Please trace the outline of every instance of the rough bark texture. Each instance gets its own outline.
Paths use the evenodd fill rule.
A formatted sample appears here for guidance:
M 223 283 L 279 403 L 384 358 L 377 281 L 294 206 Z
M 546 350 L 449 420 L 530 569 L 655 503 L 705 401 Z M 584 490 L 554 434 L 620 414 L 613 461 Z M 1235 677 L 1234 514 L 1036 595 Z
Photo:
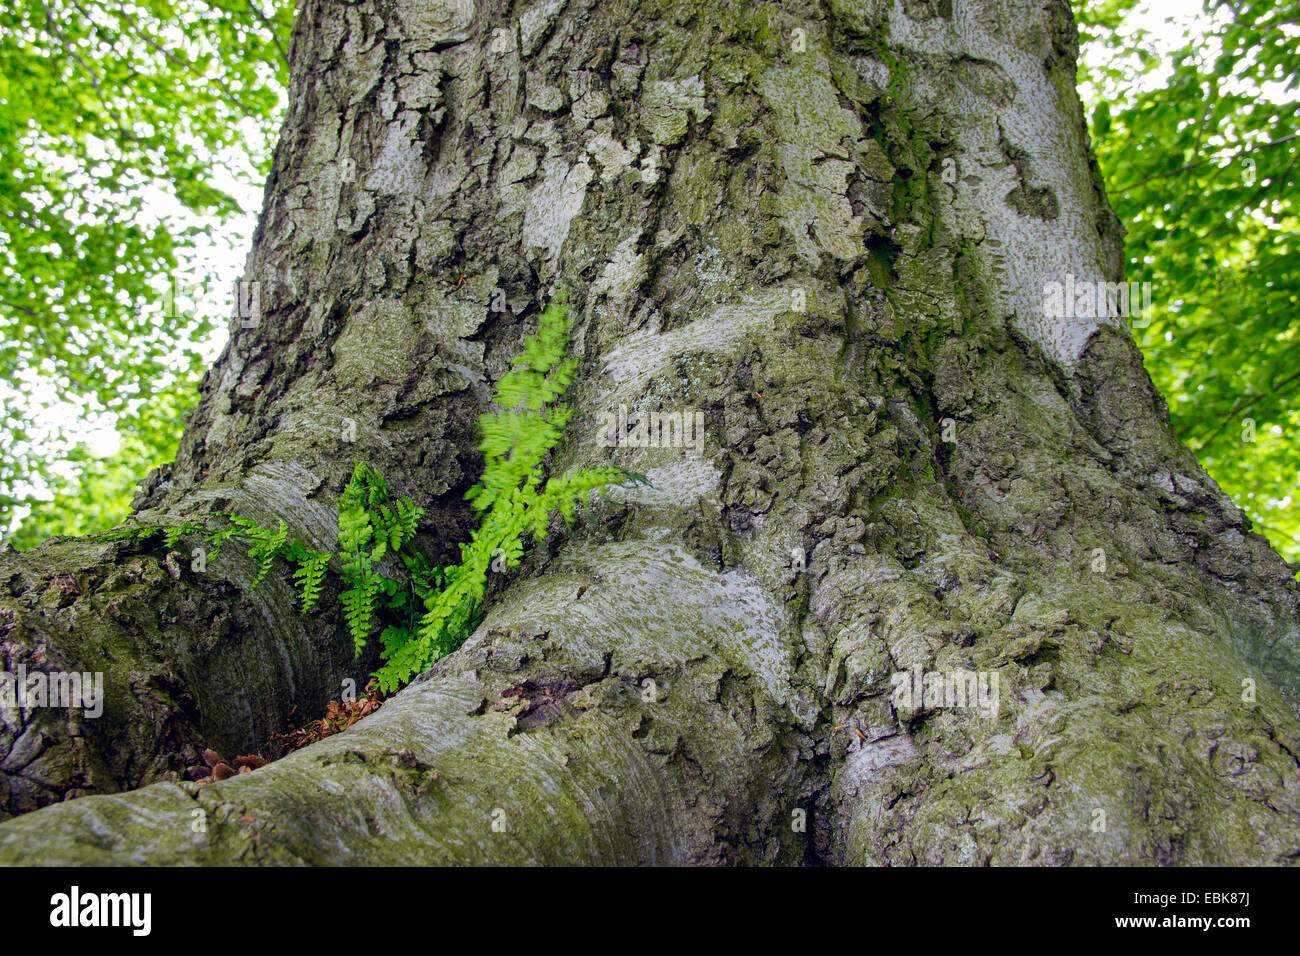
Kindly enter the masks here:
M 130 793 L 85 796 L 0 824 L 0 862 L 1275 863 L 1300 854 L 1300 612 L 1293 574 L 1169 432 L 1167 413 L 1122 325 L 1043 316 L 1044 282 L 1122 277 L 1121 229 L 1105 200 L 1074 90 L 1075 32 L 1065 0 L 869 0 L 777 5 L 682 2 L 305 1 L 296 22 L 291 105 L 247 276 L 265 282 L 262 323 L 236 333 L 210 377 L 174 468 L 152 477 L 139 503 L 145 514 L 187 515 L 222 500 L 322 545 L 333 538 L 333 503 L 356 457 L 371 461 L 428 511 L 421 546 L 445 558 L 472 528 L 461 497 L 478 472 L 474 426 L 496 378 L 561 280 L 571 288 L 583 365 L 570 397 L 580 414 L 552 467 L 615 462 L 648 474 L 655 485 L 591 510 L 492 588 L 486 620 L 464 647 L 353 729 L 253 773 L 202 788 L 173 781 L 200 741 L 251 748 L 294 707 L 317 710 L 351 667 L 332 603 L 303 623 L 282 581 L 248 595 L 238 560 L 197 575 L 165 556 L 70 540 L 0 559 L 5 651 L 111 673 L 113 731 L 59 724 L 60 712 L 20 715 L 39 743 L 4 742 L 5 809 L 169 779 Z M 1000 713 L 891 705 L 891 673 L 916 666 L 998 673 Z M 700 409 L 706 420 L 704 450 L 604 448 L 599 416 L 626 404 L 632 414 Z M 499 287 L 510 311 L 489 309 Z

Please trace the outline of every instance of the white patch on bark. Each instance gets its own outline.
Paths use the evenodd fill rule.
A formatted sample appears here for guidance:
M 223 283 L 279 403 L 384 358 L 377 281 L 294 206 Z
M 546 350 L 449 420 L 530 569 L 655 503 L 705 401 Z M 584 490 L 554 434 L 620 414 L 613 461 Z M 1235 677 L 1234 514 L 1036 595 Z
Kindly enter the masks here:
M 490 303 L 495 293 L 499 272 L 495 266 L 484 272 L 468 277 L 465 285 L 449 295 L 432 290 L 420 299 L 418 310 L 423 326 L 443 345 L 471 337 L 487 320 Z
M 419 72 L 409 76 L 397 77 L 397 101 L 406 108 L 416 110 L 429 110 L 437 107 L 442 102 L 442 93 L 440 85 L 442 76 L 441 71 L 432 69 Z
M 848 178 L 854 168 L 841 140 L 859 140 L 862 130 L 858 116 L 840 106 L 837 93 L 829 78 L 829 65 L 820 53 L 810 50 L 799 57 L 797 65 L 769 70 L 760 81 L 762 96 L 775 113 L 778 141 L 777 148 L 784 174 L 778 194 L 778 209 L 798 253 L 815 267 L 820 266 L 822 250 L 841 260 L 853 260 L 864 252 L 862 218 L 854 216 L 848 196 Z
M 659 466 L 638 468 L 637 463 L 625 464 L 632 470 L 642 470 L 653 486 L 610 487 L 606 492 L 611 499 L 652 508 L 657 507 L 683 509 L 693 507 L 701 498 L 716 498 L 720 487 L 721 473 L 712 461 L 689 456 L 679 450 L 672 450 L 672 463 Z
M 520 145 L 516 145 L 504 166 L 499 176 L 499 182 L 507 185 L 525 180 L 532 176 L 538 168 L 538 156 L 536 151 Z
M 585 149 L 601 168 L 601 182 L 613 182 L 620 174 L 635 162 L 640 149 L 640 143 L 634 139 L 625 146 L 612 137 L 612 123 L 608 120 L 601 120 L 594 124 L 593 129 L 588 135 Z
M 703 85 L 699 75 L 678 80 L 653 81 L 646 87 L 640 121 L 653 142 L 666 146 L 676 145 L 685 137 L 689 124 L 688 114 L 693 114 L 698 122 L 710 116 L 704 104 Z
M 410 356 L 417 343 L 417 331 L 409 309 L 402 300 L 388 298 L 366 302 L 355 308 L 344 329 L 333 345 L 335 376 L 341 387 L 364 387 L 375 382 L 398 382 L 408 377 L 410 370 Z
M 396 7 L 406 39 L 424 46 L 438 47 L 463 42 L 471 36 L 471 23 L 475 10 L 473 0 L 398 0 Z
M 606 295 L 615 301 L 623 300 L 636 288 L 645 274 L 646 268 L 642 256 L 636 252 L 636 246 L 642 234 L 639 230 L 620 242 L 598 280 L 593 285 L 591 291 L 593 295 Z
M 550 31 L 565 0 L 550 0 L 550 2 L 531 7 L 523 13 L 519 21 L 520 51 L 523 57 L 530 57 L 537 49 L 541 41 Z
M 721 356 L 731 349 L 744 344 L 752 333 L 774 325 L 778 316 L 789 311 L 791 299 L 789 289 L 766 289 L 736 302 L 720 305 L 707 315 L 667 334 L 645 329 L 626 336 L 606 354 L 604 372 L 610 376 L 615 394 L 638 395 L 652 379 L 666 372 L 671 360 L 693 353 L 711 353 Z
M 546 83 L 540 73 L 529 73 L 527 79 L 527 92 L 526 101 L 527 105 L 547 113 L 554 113 L 560 110 L 565 104 L 565 96 L 559 88 Z
M 551 607 L 563 620 L 552 625 L 552 632 L 562 632 L 571 651 L 580 654 L 585 643 L 594 651 L 615 650 L 617 663 L 635 661 L 684 663 L 703 654 L 721 653 L 746 666 L 773 699 L 785 703 L 791 692 L 793 662 L 785 613 L 751 573 L 739 568 L 722 573 L 706 567 L 676 542 L 641 539 L 598 545 L 576 544 L 565 549 L 554 567 L 554 577 L 526 584 L 510 593 L 518 602 L 508 600 L 479 629 L 514 630 L 511 619 L 535 621 L 540 609 Z M 563 573 L 580 569 L 589 574 L 592 569 L 600 569 L 600 578 L 609 583 L 592 585 L 580 603 L 567 604 L 538 597 L 531 588 L 564 587 Z
M 917 760 L 920 755 L 912 740 L 911 736 L 905 732 L 870 742 L 864 742 L 848 756 L 843 773 L 847 776 L 849 783 L 868 783 L 871 777 L 884 768 L 900 765 Z M 853 739 L 858 739 L 855 733 Z
M 524 247 L 545 247 L 549 260 L 557 257 L 567 237 L 572 220 L 581 210 L 588 186 L 594 176 L 593 169 L 583 160 L 570 167 L 562 159 L 549 158 L 544 162 L 545 178 L 530 193 L 523 228 Z
M 410 196 L 416 192 L 424 173 L 422 151 L 416 140 L 416 135 L 420 114 L 414 111 L 404 111 L 388 126 L 384 142 L 371 170 L 365 179 L 365 188 L 384 194 Z

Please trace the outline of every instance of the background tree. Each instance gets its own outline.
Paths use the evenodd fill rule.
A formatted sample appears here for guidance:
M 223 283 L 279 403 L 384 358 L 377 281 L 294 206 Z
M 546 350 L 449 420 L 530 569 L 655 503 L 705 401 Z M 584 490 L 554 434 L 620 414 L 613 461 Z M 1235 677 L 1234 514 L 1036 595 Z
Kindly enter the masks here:
M 134 484 L 122 479 L 171 459 L 205 362 L 200 353 L 214 319 L 192 301 L 212 279 L 194 251 L 239 209 L 234 199 L 216 185 L 224 178 L 267 173 L 287 74 L 285 45 L 293 8 L 288 3 L 263 11 L 251 0 L 128 0 L 17 0 L 0 10 L 0 148 L 7 159 L 0 173 L 0 391 L 0 533 L 8 532 L 20 508 L 36 512 L 16 536 L 18 546 L 31 546 L 48 534 L 101 530 L 124 518 Z M 54 403 L 81 405 L 86 415 L 112 413 L 123 444 L 117 456 L 100 464 L 70 437 L 30 424 Z M 52 491 L 58 496 L 52 505 L 40 503 Z
M 1210 473 L 1283 553 L 1300 560 L 1299 453 L 1293 438 L 1300 423 L 1300 224 L 1297 214 L 1300 161 L 1300 3 L 1213 2 L 1169 62 L 1153 53 L 1149 35 L 1119 29 L 1134 2 L 1080 4 L 1089 42 L 1081 73 L 1090 102 L 1093 139 L 1114 208 L 1128 229 L 1126 244 L 1129 275 L 1152 281 L 1157 292 L 1151 325 L 1136 331 L 1150 374 L 1169 402 L 1174 428 Z

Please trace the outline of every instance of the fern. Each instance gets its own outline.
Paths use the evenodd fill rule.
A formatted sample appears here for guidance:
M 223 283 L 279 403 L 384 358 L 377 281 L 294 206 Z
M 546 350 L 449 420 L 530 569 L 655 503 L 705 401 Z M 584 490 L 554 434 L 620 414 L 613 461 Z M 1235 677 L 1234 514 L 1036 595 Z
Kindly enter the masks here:
M 294 550 L 289 557 L 299 565 L 292 575 L 301 592 L 300 614 L 305 615 L 309 613 L 318 601 L 323 586 L 324 578 L 332 552 L 320 552 L 304 548 L 295 541 Z
M 164 544 L 167 549 L 173 549 L 181 537 L 202 533 L 206 529 L 202 524 L 191 521 L 187 521 L 180 525 L 164 528 Z
M 384 475 L 360 460 L 338 500 L 337 551 L 317 552 L 290 538 L 283 519 L 272 530 L 238 514 L 214 513 L 206 517 L 224 520 L 227 526 L 208 533 L 209 560 L 215 560 L 226 542 L 236 537 L 250 543 L 247 554 L 257 564 L 251 587 L 261 584 L 279 559 L 296 566 L 292 576 L 301 596 L 300 612 L 306 616 L 319 602 L 330 565 L 335 559 L 343 588 L 339 598 L 355 655 L 360 657 L 382 612 L 381 657 L 384 662 L 375 675 L 382 690 L 391 692 L 457 648 L 478 625 L 493 557 L 504 554 L 505 569 L 515 568 L 523 558 L 526 537 L 542 541 L 555 514 L 568 524 L 592 492 L 616 484 L 650 484 L 645 476 L 612 467 L 590 468 L 545 480 L 545 459 L 562 437 L 572 412 L 559 402 L 572 380 L 577 360 L 567 355 L 569 317 L 562 295 L 543 310 L 537 329 L 496 385 L 493 411 L 480 417 L 485 465 L 481 480 L 465 494 L 481 521 L 469 540 L 460 546 L 460 563 L 444 568 L 434 567 L 411 546 L 424 512 L 407 497 L 391 498 Z M 203 524 L 187 522 L 180 526 L 142 525 L 112 531 L 107 538 L 146 540 L 162 532 L 168 549 L 183 536 L 208 531 Z M 382 572 L 400 564 L 403 580 Z
M 413 506 L 409 499 L 403 498 L 397 502 L 395 509 L 395 521 L 391 531 L 390 545 L 395 552 L 414 539 L 419 519 L 423 516 L 424 509 Z
M 132 540 L 143 541 L 165 529 L 159 525 L 135 525 L 118 528 L 91 536 L 110 541 Z
M 389 551 L 398 553 L 414 538 L 419 520 L 424 512 L 404 496 L 392 502 L 386 481 L 380 473 L 364 462 L 357 462 L 352 476 L 339 500 L 339 543 L 342 554 L 341 577 L 349 587 L 341 596 L 345 617 L 354 646 L 354 653 L 359 656 L 365 645 L 373 625 L 376 599 L 382 590 L 390 600 L 390 608 L 394 609 L 393 600 L 401 591 L 397 581 L 376 571 L 377 565 Z M 399 605 L 410 603 L 408 593 Z
M 379 581 L 372 575 L 368 575 L 354 580 L 354 586 L 343 592 L 340 596 L 346 622 L 353 641 L 354 655 L 359 657 L 366 644 L 373 621 L 374 600 L 379 588 Z
M 144 542 L 160 534 L 163 535 L 164 545 L 168 550 L 173 549 L 181 537 L 201 533 L 207 529 L 201 524 L 190 520 L 179 525 L 171 526 L 154 523 L 145 523 L 124 527 L 90 536 L 112 541 L 129 540 Z
M 225 542 L 237 535 L 235 528 L 221 529 L 209 535 L 206 539 L 210 546 L 207 559 L 214 562 L 219 556 Z M 215 517 L 223 518 L 228 517 L 223 513 L 215 513 Z
M 480 418 L 485 465 L 482 479 L 465 495 L 482 520 L 469 542 L 462 544 L 460 564 L 441 571 L 441 586 L 421 594 L 425 610 L 417 630 L 393 628 L 384 631 L 383 666 L 376 673 L 381 689 L 393 690 L 456 648 L 477 624 L 494 554 L 503 553 L 507 570 L 522 561 L 524 535 L 531 534 L 536 541 L 544 538 L 552 514 L 557 511 L 566 523 L 573 521 L 575 509 L 595 489 L 630 480 L 647 481 L 618 468 L 590 468 L 542 483 L 544 459 L 562 436 L 572 412 L 558 402 L 572 380 L 577 360 L 566 355 L 569 331 L 568 311 L 561 295 L 542 312 L 537 332 L 526 340 L 523 350 L 497 384 L 493 400 L 497 410 Z
M 243 535 L 254 542 L 248 553 L 249 557 L 257 562 L 257 570 L 250 585 L 250 590 L 255 587 L 266 577 L 287 541 L 288 530 L 284 521 L 280 520 L 278 528 L 273 532 L 249 522 L 251 529 L 247 529 Z M 252 529 L 255 533 L 249 533 Z

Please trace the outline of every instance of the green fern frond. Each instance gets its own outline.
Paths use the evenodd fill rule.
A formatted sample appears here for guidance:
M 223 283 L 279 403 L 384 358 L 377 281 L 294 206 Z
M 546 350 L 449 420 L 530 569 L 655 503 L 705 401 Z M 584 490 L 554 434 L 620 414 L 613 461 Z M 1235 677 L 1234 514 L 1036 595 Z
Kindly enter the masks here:
M 569 334 L 568 313 L 561 295 L 541 315 L 537 332 L 526 340 L 521 354 L 498 382 L 493 399 L 496 411 L 480 418 L 485 463 L 482 478 L 465 496 L 482 518 L 470 541 L 461 545 L 461 563 L 441 571 L 441 587 L 421 592 L 425 610 L 417 631 L 404 635 L 394 632 L 384 641 L 384 664 L 377 673 L 381 687 L 398 687 L 456 648 L 477 624 L 494 555 L 501 555 L 508 570 L 522 561 L 525 536 L 530 533 L 537 540 L 544 538 L 552 514 L 558 511 L 565 522 L 573 521 L 575 510 L 591 491 L 630 479 L 629 473 L 617 468 L 591 468 L 548 481 L 542 488 L 543 461 L 561 438 L 572 412 L 558 403 L 573 378 L 577 359 L 565 356 Z
M 175 547 L 180 538 L 201 533 L 207 529 L 201 524 L 191 521 L 186 521 L 180 525 L 167 527 L 164 531 L 164 545 L 169 550 Z
M 398 500 L 395 510 L 395 520 L 392 532 L 391 545 L 394 551 L 398 551 L 408 543 L 414 539 L 419 521 L 424 513 L 424 509 L 413 505 L 410 499 L 404 496 Z
M 249 557 L 257 562 L 257 570 L 250 585 L 250 590 L 257 587 L 270 571 L 286 542 L 288 535 L 287 524 L 282 520 L 274 531 L 249 522 L 240 530 L 239 535 L 254 542 L 248 553 Z
M 354 657 L 359 657 L 365 647 L 374 618 L 374 602 L 380 583 L 373 577 L 367 577 L 340 595 L 346 621 L 354 646 Z
M 127 526 L 91 536 L 111 541 L 133 540 L 139 542 L 143 542 L 167 530 L 162 524 L 147 523 Z
M 323 587 L 324 577 L 332 552 L 306 551 L 298 560 L 298 567 L 293 576 L 301 592 L 301 615 L 307 615 L 317 602 Z
M 301 612 L 307 615 L 318 603 L 330 561 L 337 555 L 343 613 L 356 657 L 361 655 L 377 622 L 385 625 L 380 633 L 382 666 L 376 673 L 381 690 L 392 692 L 457 648 L 479 624 L 492 561 L 503 557 L 505 570 L 520 565 L 528 537 L 542 541 L 555 514 L 568 524 L 593 492 L 617 484 L 650 484 L 645 476 L 610 467 L 584 469 L 546 480 L 545 460 L 563 436 L 572 414 L 560 401 L 572 380 L 578 360 L 568 355 L 569 317 L 562 294 L 544 309 L 537 326 L 496 386 L 492 411 L 480 418 L 485 466 L 479 482 L 465 495 L 479 515 L 479 526 L 460 548 L 460 562 L 448 567 L 433 567 L 412 545 L 424 512 L 407 497 L 391 498 L 385 476 L 359 460 L 338 500 L 337 552 L 317 552 L 290 538 L 284 520 L 273 530 L 238 514 L 214 513 L 229 525 L 207 534 L 212 561 L 231 537 L 250 541 L 248 555 L 258 564 L 252 587 L 266 578 L 278 557 L 295 566 L 293 579 L 301 594 Z M 145 539 L 162 532 L 169 548 L 185 535 L 204 532 L 205 527 L 190 522 L 178 527 L 142 526 L 120 529 L 104 537 Z M 381 572 L 391 551 L 406 572 L 400 581 Z
M 188 520 L 179 525 L 164 525 L 157 523 L 145 523 L 132 525 L 89 536 L 111 541 L 132 540 L 142 543 L 160 534 L 163 536 L 163 544 L 169 550 L 174 548 L 181 537 L 202 533 L 207 530 L 203 524 Z

